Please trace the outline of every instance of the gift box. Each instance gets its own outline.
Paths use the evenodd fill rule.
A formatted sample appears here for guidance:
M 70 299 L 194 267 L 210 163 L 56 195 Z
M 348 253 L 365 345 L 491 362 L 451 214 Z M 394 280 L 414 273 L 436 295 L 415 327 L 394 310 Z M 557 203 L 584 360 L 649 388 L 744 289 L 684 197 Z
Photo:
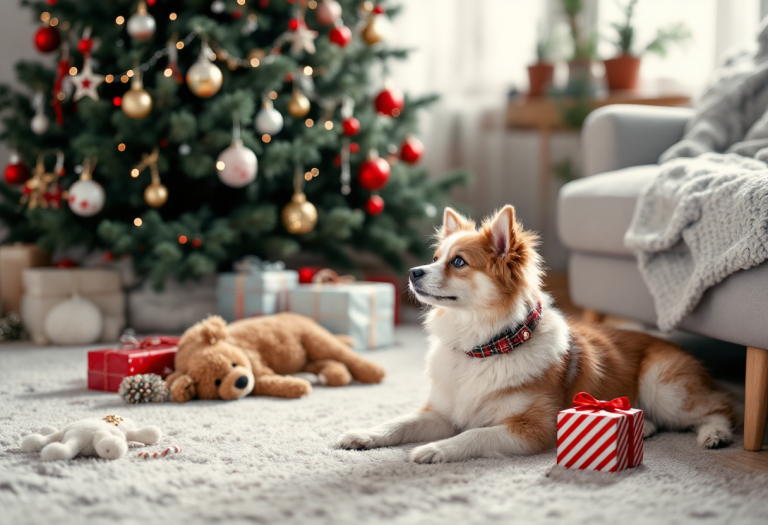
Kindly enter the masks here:
M 125 297 L 122 287 L 120 271 L 104 269 L 48 268 L 33 268 L 24 270 L 22 275 L 24 291 L 21 307 L 21 315 L 24 326 L 32 341 L 38 344 L 49 344 L 48 338 L 45 333 L 45 321 L 49 311 L 59 303 L 77 294 L 93 302 L 101 311 L 103 318 L 103 327 L 100 342 L 116 342 L 126 323 L 125 307 Z
M 393 343 L 394 334 L 395 288 L 391 283 L 359 282 L 332 282 L 301 285 L 289 292 L 289 310 L 311 318 L 333 333 L 347 335 L 354 339 L 354 348 L 358 351 L 388 346 Z
M 288 292 L 298 285 L 299 277 L 297 271 L 287 270 L 282 262 L 270 263 L 262 261 L 254 257 L 249 257 L 235 264 L 235 272 L 219 273 L 217 289 L 217 306 L 218 312 L 226 321 L 230 322 L 254 316 L 267 315 L 287 311 L 289 298 Z
M 3 312 L 15 311 L 20 312 L 22 298 L 24 291 L 22 274 L 25 269 L 50 265 L 50 256 L 38 249 L 36 245 L 22 244 L 0 245 L 0 304 Z
M 138 374 L 154 373 L 164 378 L 174 371 L 174 361 L 177 350 L 178 337 L 163 337 L 155 336 L 140 340 L 123 341 L 120 347 L 88 351 L 88 389 L 118 392 L 121 381 L 126 377 Z
M 642 410 L 631 408 L 628 398 L 624 397 L 608 401 L 597 400 L 589 394 L 583 392 L 574 396 L 574 407 L 559 412 L 557 420 L 557 465 L 568 468 L 612 472 L 620 471 L 639 465 L 643 458 L 643 436 L 644 416 Z
M 376 282 L 391 283 L 395 288 L 395 304 L 394 321 L 395 325 L 399 325 L 400 321 L 400 309 L 403 286 L 407 285 L 405 278 L 392 275 L 382 274 L 365 274 L 365 281 L 370 282 Z

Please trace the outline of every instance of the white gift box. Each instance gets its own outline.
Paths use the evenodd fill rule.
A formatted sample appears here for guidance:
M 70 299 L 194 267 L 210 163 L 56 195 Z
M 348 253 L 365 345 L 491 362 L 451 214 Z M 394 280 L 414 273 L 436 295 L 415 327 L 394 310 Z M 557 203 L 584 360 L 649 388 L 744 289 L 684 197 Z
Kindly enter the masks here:
M 395 286 L 389 283 L 367 282 L 342 283 L 333 283 L 301 285 L 289 292 L 289 311 L 310 317 L 334 334 L 348 335 L 353 338 L 355 350 L 360 351 L 389 346 L 394 342 Z
M 268 315 L 288 310 L 289 291 L 297 286 L 299 281 L 298 271 L 282 269 L 282 263 L 275 267 L 279 263 L 268 263 L 267 270 L 254 265 L 240 266 L 239 271 L 219 274 L 217 290 L 217 307 L 219 315 L 229 322 L 255 316 Z

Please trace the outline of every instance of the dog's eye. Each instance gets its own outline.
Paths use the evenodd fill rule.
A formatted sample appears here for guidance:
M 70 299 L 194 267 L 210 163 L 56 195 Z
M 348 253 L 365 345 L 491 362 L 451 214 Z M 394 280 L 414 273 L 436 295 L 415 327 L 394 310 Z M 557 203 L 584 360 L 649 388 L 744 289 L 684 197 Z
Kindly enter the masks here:
M 466 263 L 463 258 L 462 259 L 459 255 L 452 260 L 452 265 L 457 268 L 461 267 L 466 265 Z
M 216 379 L 215 382 L 215 384 L 217 387 L 220 386 L 222 381 L 220 379 Z
M 233 368 L 237 366 L 236 363 L 233 363 L 231 364 L 232 368 Z
M 438 257 L 433 257 L 432 261 L 433 263 L 437 261 L 438 259 Z

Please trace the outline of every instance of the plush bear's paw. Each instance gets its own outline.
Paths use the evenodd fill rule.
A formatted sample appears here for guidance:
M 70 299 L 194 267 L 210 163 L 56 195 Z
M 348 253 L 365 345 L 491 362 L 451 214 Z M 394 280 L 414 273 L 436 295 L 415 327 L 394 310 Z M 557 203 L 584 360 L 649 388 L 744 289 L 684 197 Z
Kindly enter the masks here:
M 40 451 L 44 445 L 45 439 L 44 435 L 38 434 L 31 434 L 23 438 L 21 445 L 21 450 L 25 452 L 29 452 Z
M 386 372 L 384 368 L 374 363 L 367 362 L 363 365 L 357 367 L 354 374 L 356 379 L 363 383 L 380 383 L 386 375 Z
M 342 449 L 353 450 L 361 450 L 377 448 L 378 446 L 378 436 L 371 432 L 366 430 L 353 430 L 345 433 L 340 436 L 337 441 L 337 447 Z
M 53 461 L 67 459 L 71 458 L 69 452 L 66 446 L 59 442 L 55 442 L 47 445 L 41 450 L 40 457 L 41 461 Z

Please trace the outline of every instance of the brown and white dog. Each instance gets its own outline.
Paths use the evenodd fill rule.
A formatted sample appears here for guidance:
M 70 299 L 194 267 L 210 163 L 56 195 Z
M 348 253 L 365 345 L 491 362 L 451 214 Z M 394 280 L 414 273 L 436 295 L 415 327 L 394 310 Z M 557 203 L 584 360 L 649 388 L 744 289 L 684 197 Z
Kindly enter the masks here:
M 476 229 L 474 223 L 447 207 L 433 262 L 410 270 L 410 289 L 419 300 L 433 306 L 425 319 L 430 342 L 426 371 L 432 386 L 427 405 L 421 410 L 368 429 L 350 431 L 339 437 L 338 446 L 347 449 L 368 449 L 427 441 L 412 451 L 411 460 L 420 463 L 455 462 L 477 457 L 535 454 L 555 446 L 557 411 L 569 407 L 575 394 L 583 390 L 603 400 L 627 395 L 633 405 L 645 411 L 644 436 L 649 437 L 659 428 L 680 430 L 695 427 L 700 445 L 711 449 L 730 442 L 735 421 L 733 404 L 729 395 L 717 389 L 700 362 L 673 343 L 645 334 L 567 320 L 542 289 L 542 262 L 536 250 L 537 238 L 516 220 L 513 206 L 506 206 Z

